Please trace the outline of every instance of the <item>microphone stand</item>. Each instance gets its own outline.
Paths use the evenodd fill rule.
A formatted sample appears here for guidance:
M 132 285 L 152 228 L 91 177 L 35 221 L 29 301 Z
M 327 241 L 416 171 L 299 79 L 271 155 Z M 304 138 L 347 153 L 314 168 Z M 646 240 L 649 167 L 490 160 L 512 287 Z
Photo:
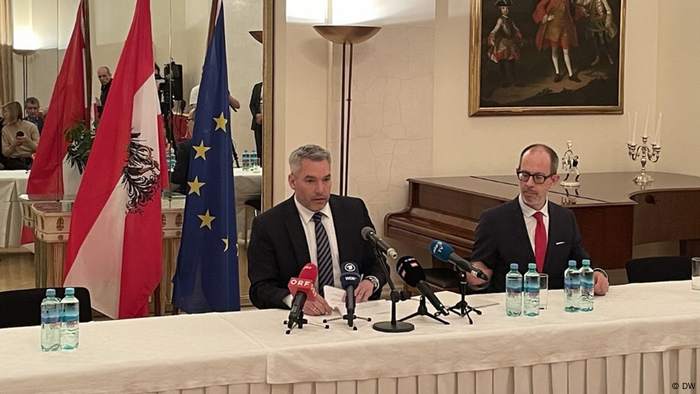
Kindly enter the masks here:
M 294 320 L 286 320 L 282 323 L 288 327 L 285 333 L 289 335 L 295 327 L 303 330 L 303 325 L 310 325 L 328 329 L 331 327 L 327 324 L 316 323 L 308 321 L 308 319 L 304 318 L 304 314 L 302 309 L 299 314 L 298 318 Z
M 440 314 L 437 311 L 434 316 L 428 312 L 426 305 L 425 297 L 421 294 L 418 310 L 414 313 L 399 320 L 402 322 L 418 316 L 425 316 L 433 319 L 446 325 L 449 325 L 450 323 L 437 317 Z
M 353 310 L 353 314 L 347 313 L 345 314 L 341 317 L 336 317 L 328 319 L 324 319 L 322 323 L 326 323 L 342 319 L 347 321 L 348 322 L 348 326 L 352 328 L 355 332 L 357 330 L 357 326 L 354 323 L 354 319 L 359 319 L 364 320 L 368 322 L 371 322 L 371 318 L 367 317 L 364 317 L 356 316 Z
M 391 320 L 387 322 L 388 321 L 374 323 L 372 326 L 374 330 L 382 332 L 409 332 L 414 330 L 414 325 L 410 323 L 399 321 L 396 318 L 396 303 L 405 299 L 402 292 L 397 290 L 396 289 L 389 273 L 385 257 L 375 245 L 375 253 L 377 261 L 383 269 L 383 272 L 390 287 L 391 291 L 390 296 L 392 305 L 391 306 Z
M 468 284 L 465 271 L 460 270 L 460 285 L 459 287 L 461 296 L 461 300 L 456 304 L 452 307 L 448 309 L 457 314 L 461 317 L 467 317 L 469 321 L 469 324 L 473 324 L 473 321 L 469 313 L 474 312 L 478 315 L 482 315 L 481 311 L 472 307 L 465 300 Z

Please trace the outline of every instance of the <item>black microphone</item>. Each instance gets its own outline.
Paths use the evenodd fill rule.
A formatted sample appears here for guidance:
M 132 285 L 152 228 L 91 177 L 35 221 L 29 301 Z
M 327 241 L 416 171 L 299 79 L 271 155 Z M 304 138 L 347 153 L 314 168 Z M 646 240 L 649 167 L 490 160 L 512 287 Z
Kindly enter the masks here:
M 356 263 L 352 262 L 346 262 L 341 265 L 341 271 L 340 280 L 341 286 L 346 292 L 345 303 L 347 311 L 348 321 L 349 326 L 353 327 L 353 321 L 356 303 L 354 292 L 360 282 L 361 278 L 358 272 L 359 271 Z
M 397 263 L 396 269 L 398 273 L 407 284 L 416 288 L 435 308 L 438 312 L 448 316 L 449 312 L 435 294 L 425 280 L 425 274 L 421 266 L 415 258 L 411 256 L 403 256 Z
M 293 296 L 293 299 L 287 324 L 290 330 L 298 320 L 303 316 L 302 314 L 303 308 L 307 300 L 311 301 L 315 300 L 317 294 L 316 293 L 314 284 L 317 274 L 317 266 L 312 263 L 307 263 L 303 268 L 298 277 L 291 278 L 288 284 L 288 288 Z
M 433 240 L 430 245 L 429 248 L 433 256 L 441 261 L 450 263 L 454 265 L 463 272 L 467 272 L 480 279 L 488 281 L 489 277 L 482 271 L 470 262 L 457 255 L 452 247 L 443 241 Z
M 377 235 L 372 227 L 367 226 L 363 228 L 361 232 L 363 239 L 370 242 L 374 245 L 381 250 L 381 252 L 389 256 L 393 259 L 396 259 L 398 255 L 397 254 L 394 248 L 390 246 L 385 242 Z

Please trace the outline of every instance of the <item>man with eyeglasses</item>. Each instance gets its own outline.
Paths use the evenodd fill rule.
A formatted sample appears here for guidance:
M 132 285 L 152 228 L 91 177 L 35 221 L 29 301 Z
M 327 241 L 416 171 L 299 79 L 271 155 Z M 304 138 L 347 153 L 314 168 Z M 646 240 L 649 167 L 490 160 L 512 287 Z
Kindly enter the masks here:
M 548 146 L 541 144 L 534 144 L 527 147 L 521 152 L 520 159 L 516 174 L 519 180 L 520 194 L 515 199 L 483 212 L 476 230 L 472 260 L 474 265 L 482 269 L 490 279 L 490 290 L 496 292 L 505 292 L 505 277 L 511 263 L 518 263 L 521 272 L 525 272 L 529 263 L 537 263 L 538 272 L 549 274 L 549 287 L 554 289 L 563 288 L 564 274 L 570 260 L 576 260 L 580 266 L 581 260 L 590 258 L 583 246 L 583 241 L 573 212 L 548 200 L 548 192 L 561 178 L 556 174 L 559 162 L 557 154 Z M 606 272 L 599 268 L 595 268 L 594 279 L 594 290 L 596 295 L 606 295 L 609 285 Z M 469 280 L 472 285 L 483 285 L 484 281 L 469 275 Z

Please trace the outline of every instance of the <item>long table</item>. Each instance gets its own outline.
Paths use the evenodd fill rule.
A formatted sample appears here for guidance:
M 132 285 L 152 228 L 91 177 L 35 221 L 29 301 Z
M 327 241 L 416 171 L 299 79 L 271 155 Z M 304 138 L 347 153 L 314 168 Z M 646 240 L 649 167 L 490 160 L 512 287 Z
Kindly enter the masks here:
M 18 199 L 19 195 L 26 192 L 26 187 L 29 174 L 27 170 L 4 170 L 0 172 L 0 247 L 4 248 L 9 247 L 18 247 L 20 244 L 21 226 L 22 220 L 20 204 Z
M 671 384 L 696 383 L 700 370 L 700 292 L 691 290 L 689 281 L 612 286 L 607 296 L 597 297 L 593 313 L 564 313 L 562 291 L 549 291 L 549 308 L 536 318 L 504 316 L 503 293 L 468 296 L 471 305 L 499 302 L 496 306 L 483 307 L 481 316 L 475 315 L 473 325 L 453 313 L 445 318 L 452 324 L 446 326 L 424 317 L 411 320 L 416 330 L 401 335 L 375 332 L 367 322 L 357 321 L 358 331 L 354 331 L 341 321 L 332 323 L 329 330 L 308 325 L 286 336 L 284 324 L 288 311 L 276 310 L 177 316 L 81 324 L 81 345 L 77 351 L 42 354 L 39 348 L 39 327 L 0 330 L 0 390 L 4 393 L 45 392 L 96 393 L 102 392 L 233 393 L 356 394 L 513 393 L 676 393 Z M 398 317 L 410 314 L 419 306 L 415 299 L 398 304 Z M 373 314 L 373 321 L 389 320 L 388 301 Z M 459 299 L 455 293 L 439 293 L 444 304 L 453 304 Z

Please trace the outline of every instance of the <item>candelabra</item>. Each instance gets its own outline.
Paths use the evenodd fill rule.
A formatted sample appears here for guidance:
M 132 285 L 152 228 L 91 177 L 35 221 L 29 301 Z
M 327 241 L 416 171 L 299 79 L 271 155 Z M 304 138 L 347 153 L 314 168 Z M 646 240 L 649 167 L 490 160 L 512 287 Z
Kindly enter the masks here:
M 640 160 L 642 168 L 641 167 L 641 172 L 638 176 L 634 178 L 634 182 L 638 185 L 643 186 L 649 183 L 653 182 L 653 178 L 648 174 L 646 172 L 646 168 L 647 160 L 654 163 L 658 162 L 660 154 L 661 146 L 656 143 L 651 143 L 651 146 L 648 145 L 648 136 L 643 135 L 641 145 L 637 146 L 634 141 L 627 143 L 629 157 L 634 161 Z

